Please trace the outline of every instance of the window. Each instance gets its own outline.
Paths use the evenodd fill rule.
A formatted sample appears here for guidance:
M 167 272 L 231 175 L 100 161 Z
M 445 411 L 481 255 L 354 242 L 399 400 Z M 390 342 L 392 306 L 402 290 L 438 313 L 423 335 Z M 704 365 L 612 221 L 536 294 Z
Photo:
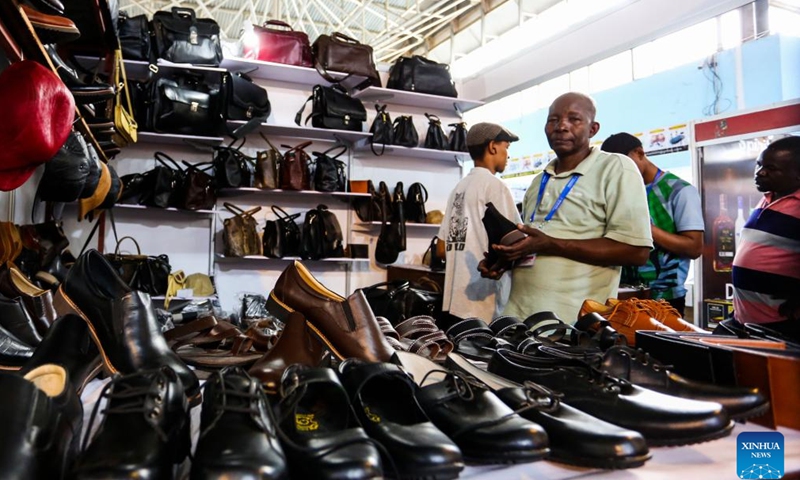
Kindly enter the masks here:
M 592 93 L 612 88 L 629 82 L 633 80 L 632 67 L 632 55 L 630 49 L 621 53 L 595 63 L 589 66 L 589 80 L 590 92 Z
M 654 63 L 653 74 L 672 69 L 678 66 L 691 63 L 707 57 L 716 52 L 718 43 L 717 34 L 717 22 L 716 17 L 653 41 L 651 54 Z
M 780 34 L 788 36 L 800 37 L 800 15 L 792 11 L 774 6 L 769 6 L 769 22 L 771 34 L 772 33 Z
M 734 48 L 741 44 L 742 34 L 740 10 L 736 9 L 719 16 L 719 41 L 721 49 L 729 49 Z

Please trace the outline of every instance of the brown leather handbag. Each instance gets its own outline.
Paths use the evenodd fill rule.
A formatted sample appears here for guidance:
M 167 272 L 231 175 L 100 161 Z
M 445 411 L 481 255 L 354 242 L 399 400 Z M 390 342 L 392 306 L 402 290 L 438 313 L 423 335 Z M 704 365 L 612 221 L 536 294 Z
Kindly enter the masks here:
M 366 85 L 381 86 L 380 80 L 373 57 L 373 47 L 361 43 L 357 40 L 335 31 L 332 35 L 320 35 L 312 45 L 312 52 L 314 59 L 314 66 L 325 79 L 331 82 L 337 81 L 329 75 L 329 71 L 339 72 L 357 76 L 367 77 Z
M 308 141 L 293 147 L 286 145 L 281 146 L 289 149 L 284 154 L 279 168 L 280 178 L 280 188 L 287 190 L 311 190 L 310 179 L 309 164 L 310 158 L 304 149 L 314 142 Z
M 184 160 L 182 163 L 187 167 L 184 183 L 184 193 L 182 197 L 181 208 L 188 210 L 204 210 L 212 209 L 216 203 L 217 196 L 214 176 L 208 172 L 213 168 L 213 162 L 204 162 L 192 164 Z
M 225 219 L 223 223 L 224 227 L 223 233 L 224 255 L 230 257 L 241 257 L 251 255 L 261 255 L 261 242 L 258 234 L 257 225 L 257 221 L 253 215 L 262 209 L 259 206 L 246 211 L 239 207 L 230 203 L 226 202 L 223 205 L 229 212 L 233 213 L 233 217 Z
M 259 133 L 269 146 L 269 150 L 257 151 L 256 171 L 254 181 L 254 187 L 264 189 L 274 189 L 278 188 L 278 167 L 282 161 L 283 156 L 280 152 L 263 133 Z

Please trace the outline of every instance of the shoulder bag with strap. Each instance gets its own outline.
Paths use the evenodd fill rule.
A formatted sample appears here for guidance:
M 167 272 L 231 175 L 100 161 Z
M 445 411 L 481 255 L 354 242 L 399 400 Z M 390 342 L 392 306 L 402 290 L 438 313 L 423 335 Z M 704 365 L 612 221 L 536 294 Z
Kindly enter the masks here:
M 282 208 L 273 205 L 271 208 L 277 218 L 276 220 L 267 220 L 265 226 L 262 239 L 263 241 L 263 252 L 265 256 L 272 258 L 283 258 L 289 256 L 299 256 L 301 252 L 301 233 L 299 228 L 295 221 L 301 214 L 299 213 L 289 215 Z
M 310 190 L 309 155 L 303 150 L 314 142 L 308 141 L 292 147 L 285 145 L 281 146 L 288 149 L 284 154 L 279 168 L 280 180 L 280 188 L 287 190 Z
M 305 118 L 306 125 L 310 119 L 313 127 L 318 128 L 358 131 L 363 131 L 363 124 L 367 119 L 366 110 L 360 100 L 353 98 L 338 83 L 329 87 L 317 85 L 313 88 L 312 93 L 297 113 L 295 117 L 295 123 L 300 126 L 306 102 L 312 101 L 312 112 Z
M 240 257 L 252 255 L 261 255 L 261 243 L 257 229 L 257 223 L 254 214 L 261 210 L 260 206 L 246 211 L 239 207 L 225 201 L 224 206 L 234 217 L 226 218 L 223 222 L 223 233 L 224 255 L 232 257 Z
M 186 166 L 181 208 L 188 210 L 206 210 L 211 209 L 215 206 L 217 199 L 215 180 L 213 176 L 209 173 L 213 168 L 213 162 L 204 162 L 192 164 L 184 160 L 182 163 Z
M 446 150 L 448 145 L 447 139 L 442 128 L 440 119 L 435 115 L 425 113 L 425 115 L 429 121 L 429 125 L 424 144 L 424 148 L 439 150 Z
M 327 192 L 342 192 L 346 191 L 347 185 L 346 164 L 338 159 L 342 154 L 347 152 L 348 147 L 345 145 L 336 145 L 321 153 L 319 152 L 312 152 L 315 157 L 314 184 L 314 189 L 318 191 Z M 340 150 L 334 156 L 329 153 L 335 150 Z
M 426 223 L 427 212 L 426 214 L 425 204 L 428 198 L 428 193 L 423 184 L 417 182 L 412 184 L 409 188 L 404 207 L 405 218 L 408 222 L 417 223 Z
M 256 167 L 255 172 L 254 187 L 264 189 L 275 189 L 279 187 L 278 170 L 279 166 L 282 161 L 283 156 L 280 152 L 261 131 L 260 135 L 265 141 L 269 147 L 269 149 L 257 152 Z
M 116 98 L 114 104 L 114 124 L 117 136 L 120 141 L 122 147 L 137 142 L 137 135 L 138 125 L 133 115 L 134 110 L 132 104 L 121 49 L 114 50 L 115 61 L 114 74 L 114 78 L 116 89 Z M 127 110 L 122 101 L 122 92 L 124 89 Z

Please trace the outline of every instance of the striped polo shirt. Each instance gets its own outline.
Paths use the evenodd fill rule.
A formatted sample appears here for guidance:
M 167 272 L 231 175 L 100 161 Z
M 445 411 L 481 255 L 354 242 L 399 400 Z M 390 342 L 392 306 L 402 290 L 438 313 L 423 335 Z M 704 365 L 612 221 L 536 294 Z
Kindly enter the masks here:
M 740 323 L 769 323 L 787 319 L 777 311 L 781 304 L 788 298 L 800 295 L 800 190 L 772 202 L 772 193 L 766 194 L 745 224 L 741 234 L 741 242 L 735 256 L 733 266 L 734 303 L 735 317 Z

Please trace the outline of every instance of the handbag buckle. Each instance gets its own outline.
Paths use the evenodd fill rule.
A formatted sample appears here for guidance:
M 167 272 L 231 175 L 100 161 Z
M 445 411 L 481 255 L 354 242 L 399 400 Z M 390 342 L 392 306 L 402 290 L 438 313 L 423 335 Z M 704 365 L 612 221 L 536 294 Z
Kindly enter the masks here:
M 346 125 L 349 124 L 350 120 L 350 115 L 346 114 L 344 117 L 344 122 Z
M 190 28 L 189 38 L 189 42 L 193 45 L 197 45 L 198 43 L 198 35 L 196 27 L 195 28 L 194 26 Z
M 251 117 L 252 119 L 253 111 L 253 107 L 251 106 L 249 107 L 248 108 L 246 114 L 246 118 L 250 119 Z
M 192 112 L 196 112 L 198 111 L 199 103 L 197 102 L 191 102 L 190 107 L 190 111 Z

